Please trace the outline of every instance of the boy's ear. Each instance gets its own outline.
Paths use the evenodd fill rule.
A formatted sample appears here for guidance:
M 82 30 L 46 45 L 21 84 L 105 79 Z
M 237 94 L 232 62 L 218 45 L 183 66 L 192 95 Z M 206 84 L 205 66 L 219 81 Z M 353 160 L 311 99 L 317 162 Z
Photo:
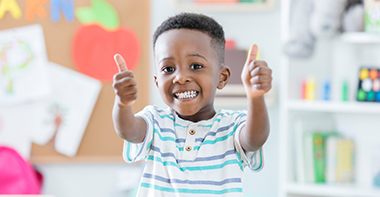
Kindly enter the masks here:
M 158 83 L 156 74 L 154 74 L 154 81 L 156 85 L 157 89 L 158 87 Z
M 219 78 L 219 82 L 217 88 L 219 89 L 223 89 L 227 84 L 229 80 L 231 73 L 230 69 L 227 65 L 223 65 L 220 71 Z

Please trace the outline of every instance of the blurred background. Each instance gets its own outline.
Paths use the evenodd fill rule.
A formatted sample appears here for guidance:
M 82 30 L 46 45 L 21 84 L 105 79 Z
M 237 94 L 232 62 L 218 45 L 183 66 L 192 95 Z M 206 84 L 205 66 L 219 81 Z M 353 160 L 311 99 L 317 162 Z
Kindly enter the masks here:
M 123 141 L 114 132 L 111 114 L 115 95 L 112 88 L 112 77 L 118 71 L 113 59 L 114 53 L 121 53 L 126 60 L 129 69 L 133 70 L 138 84 L 139 97 L 132 109 L 137 112 L 150 103 L 166 109 L 153 82 L 154 69 L 152 49 L 152 36 L 156 28 L 169 17 L 181 12 L 203 13 L 212 17 L 223 26 L 227 42 L 225 61 L 232 69 L 232 78 L 226 88 L 217 92 L 215 103 L 217 109 L 246 109 L 246 100 L 239 76 L 249 47 L 253 44 L 259 45 L 259 59 L 265 60 L 273 71 L 273 88 L 265 97 L 270 117 L 271 134 L 264 146 L 264 168 L 258 173 L 245 169 L 243 196 L 252 197 L 287 197 L 344 196 L 371 197 L 380 196 L 380 132 L 379 128 L 380 108 L 380 3 L 375 0 L 153 0 L 25 0 L 2 0 L 0 6 L 0 194 L 12 193 L 10 188 L 14 187 L 13 193 L 20 193 L 8 177 L 15 176 L 35 183 L 36 193 L 58 197 L 87 196 L 135 196 L 143 168 L 144 162 L 128 164 L 122 160 Z M 40 176 L 21 173 L 30 164 Z

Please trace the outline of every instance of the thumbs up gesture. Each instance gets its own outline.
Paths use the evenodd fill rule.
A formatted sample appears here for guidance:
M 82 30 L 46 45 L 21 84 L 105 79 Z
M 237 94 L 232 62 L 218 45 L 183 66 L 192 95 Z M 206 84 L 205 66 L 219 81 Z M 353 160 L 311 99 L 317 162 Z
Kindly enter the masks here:
M 248 98 L 255 98 L 263 95 L 268 92 L 271 88 L 272 78 L 272 70 L 270 69 L 265 61 L 256 60 L 258 49 L 257 45 L 251 45 L 243 70 L 241 74 L 241 78 Z
M 137 93 L 138 91 L 136 85 L 137 84 L 134 78 L 134 76 L 133 72 L 128 70 L 127 66 L 123 58 L 120 54 L 116 54 L 114 57 L 115 62 L 119 69 L 119 73 L 115 74 L 114 76 L 113 83 L 113 87 L 116 94 L 116 100 L 120 105 L 125 106 L 130 106 L 134 103 L 137 98 Z

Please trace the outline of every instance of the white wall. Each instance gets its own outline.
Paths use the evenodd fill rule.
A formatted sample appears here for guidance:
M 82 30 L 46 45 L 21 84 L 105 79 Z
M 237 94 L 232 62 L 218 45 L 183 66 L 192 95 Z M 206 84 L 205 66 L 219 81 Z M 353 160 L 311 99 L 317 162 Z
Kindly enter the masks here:
M 141 171 L 141 166 L 136 169 L 135 166 L 122 163 L 100 163 L 78 164 L 53 164 L 37 165 L 38 169 L 44 174 L 45 182 L 43 190 L 44 194 L 51 194 L 57 197 L 67 197 L 86 196 L 99 197 L 112 196 L 133 196 L 133 192 L 129 195 L 128 192 L 121 190 L 120 181 L 125 174 Z M 279 73 L 275 73 L 279 70 L 281 52 L 280 33 L 280 0 L 275 0 L 275 6 L 273 10 L 265 12 L 227 13 L 204 13 L 216 19 L 224 28 L 227 38 L 234 38 L 238 47 L 244 49 L 248 48 L 252 44 L 258 44 L 261 51 L 261 55 L 262 59 L 266 60 L 273 71 L 274 80 L 273 83 L 276 88 L 278 79 Z M 265 165 L 262 171 L 255 173 L 246 170 L 244 181 L 244 191 L 246 196 L 265 197 L 276 197 L 278 189 L 277 179 L 278 175 L 278 128 L 278 105 L 269 106 L 269 110 L 271 125 L 271 133 L 267 142 L 264 146 Z M 170 0 L 151 0 L 151 36 L 158 25 L 168 17 L 173 15 L 178 12 L 172 8 Z M 151 103 L 165 108 L 165 105 L 161 100 L 153 82 L 153 61 L 151 61 L 151 98 Z

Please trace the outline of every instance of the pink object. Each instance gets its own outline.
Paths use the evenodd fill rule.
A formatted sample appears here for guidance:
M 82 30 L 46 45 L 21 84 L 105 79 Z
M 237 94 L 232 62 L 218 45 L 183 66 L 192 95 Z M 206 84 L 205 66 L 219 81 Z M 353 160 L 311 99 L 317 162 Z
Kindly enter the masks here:
M 42 181 L 43 179 L 41 174 L 34 170 L 31 164 L 20 156 L 18 152 L 13 149 L 8 147 L 0 146 L 0 194 L 41 194 Z
M 227 38 L 225 45 L 225 49 L 236 49 L 236 44 L 234 40 L 228 40 Z
M 301 97 L 302 99 L 306 99 L 306 88 L 307 84 L 306 80 L 302 80 L 301 89 Z

